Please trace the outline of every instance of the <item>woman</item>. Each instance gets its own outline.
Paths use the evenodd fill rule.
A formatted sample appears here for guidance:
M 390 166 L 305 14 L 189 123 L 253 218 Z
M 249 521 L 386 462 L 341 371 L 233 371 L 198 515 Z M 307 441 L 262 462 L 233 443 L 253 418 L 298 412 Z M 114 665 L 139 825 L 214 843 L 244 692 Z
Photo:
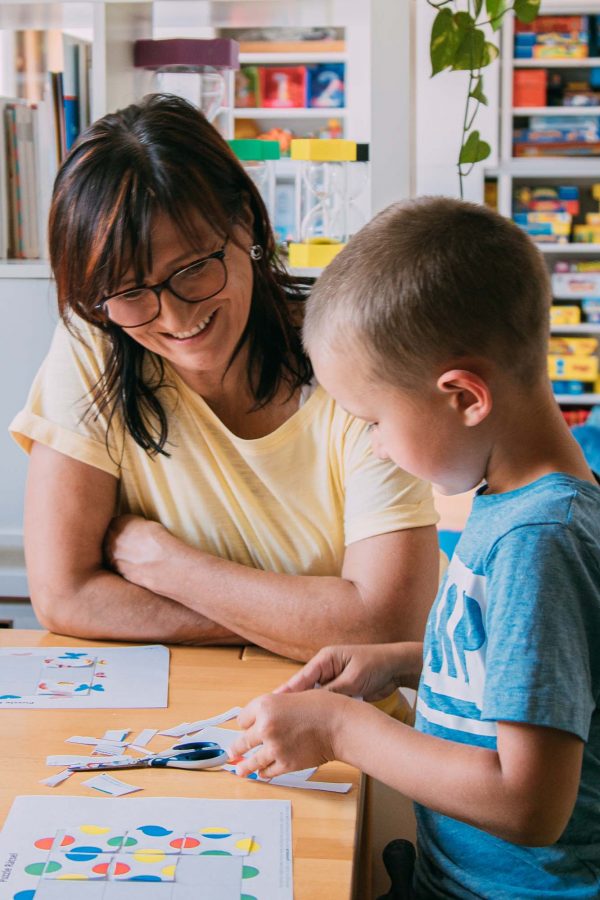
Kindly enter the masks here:
M 438 555 L 430 488 L 372 455 L 368 430 L 314 385 L 293 315 L 303 295 L 277 262 L 272 231 L 260 195 L 221 137 L 193 106 L 174 96 L 152 95 L 141 103 L 100 119 L 82 136 L 65 161 L 56 180 L 49 226 L 50 252 L 62 320 L 25 407 L 10 426 L 15 438 L 31 455 L 25 514 L 25 544 L 32 601 L 39 619 L 50 630 L 88 638 L 205 643 L 254 643 L 302 660 L 326 643 L 420 638 L 437 583 Z

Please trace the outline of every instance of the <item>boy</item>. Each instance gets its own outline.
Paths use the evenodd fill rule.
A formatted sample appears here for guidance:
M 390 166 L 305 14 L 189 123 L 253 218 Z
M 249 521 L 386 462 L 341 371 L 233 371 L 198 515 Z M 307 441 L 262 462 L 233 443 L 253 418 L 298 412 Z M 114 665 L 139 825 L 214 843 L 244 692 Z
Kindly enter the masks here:
M 600 892 L 600 488 L 568 430 L 551 392 L 546 361 L 550 288 L 542 257 L 519 227 L 488 209 L 442 197 L 392 205 L 355 236 L 321 277 L 308 304 L 304 337 L 320 382 L 347 410 L 373 424 L 373 450 L 449 494 L 466 491 L 484 481 L 430 614 L 424 643 L 325 648 L 275 694 L 253 700 L 238 717 L 244 732 L 232 753 L 263 745 L 237 768 L 240 775 L 257 769 L 266 777 L 335 759 L 351 763 L 415 800 L 419 849 L 412 890 L 415 898 L 598 898 Z M 376 699 L 398 684 L 416 687 L 420 672 L 415 730 L 344 694 Z M 310 690 L 317 682 L 329 690 Z

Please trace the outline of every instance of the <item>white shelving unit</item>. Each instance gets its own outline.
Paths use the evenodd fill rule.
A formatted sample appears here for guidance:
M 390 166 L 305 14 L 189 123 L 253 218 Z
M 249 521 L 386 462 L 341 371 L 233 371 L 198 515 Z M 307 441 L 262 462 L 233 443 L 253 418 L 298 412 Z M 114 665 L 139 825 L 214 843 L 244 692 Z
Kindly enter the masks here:
M 269 53 L 265 52 L 240 52 L 239 59 L 241 65 L 297 65 L 324 62 L 324 63 L 335 62 L 348 63 L 348 55 L 344 52 L 311 52 L 307 50 L 306 52 L 273 52 Z
M 521 59 L 513 58 L 514 67 L 523 68 L 546 68 L 550 67 L 555 69 L 568 68 L 572 68 L 579 69 L 597 67 L 600 63 L 600 58 L 596 57 L 587 57 L 589 58 L 575 59 Z
M 513 138 L 514 120 L 519 117 L 534 116 L 570 116 L 576 125 L 577 117 L 600 116 L 600 106 L 586 107 L 545 106 L 541 107 L 515 107 L 513 101 L 513 74 L 515 69 L 563 69 L 582 70 L 600 66 L 600 58 L 574 59 L 520 59 L 514 57 L 514 18 L 506 15 L 502 32 L 500 95 L 500 151 L 497 165 L 486 169 L 486 177 L 497 178 L 499 212 L 512 218 L 513 206 L 513 193 L 515 181 L 533 185 L 556 184 L 563 178 L 569 183 L 587 185 L 600 180 L 600 159 L 596 157 L 513 158 Z M 537 243 L 551 271 L 556 261 L 563 258 L 568 261 L 600 259 L 600 244 L 569 243 L 565 244 Z M 579 2 L 575 0 L 543 0 L 540 15 L 600 15 L 600 2 Z M 600 405 L 600 393 L 556 394 L 557 401 L 565 407 Z M 557 335 L 600 336 L 600 324 L 582 323 L 577 325 L 553 326 L 550 333 Z M 577 299 L 557 294 L 554 300 L 565 302 Z
M 571 243 L 565 244 L 558 244 L 538 243 L 537 246 L 545 255 L 554 256 L 598 256 L 600 259 L 600 244 Z
M 578 325 L 573 325 L 551 326 L 551 334 L 574 335 L 583 335 L 596 334 L 600 335 L 600 324 L 586 323 Z M 569 298 L 557 297 L 554 299 L 571 299 Z
M 571 106 L 553 106 L 551 107 L 513 107 L 512 113 L 513 117 L 524 116 L 534 116 L 538 115 L 549 116 L 567 116 L 572 117 L 595 116 L 600 115 L 600 106 L 575 107 Z M 515 60 L 515 65 L 518 65 L 519 60 Z M 600 59 L 597 64 L 600 66 Z
M 347 110 L 345 107 L 335 108 L 285 108 L 263 107 L 239 107 L 235 109 L 235 119 L 285 120 L 313 120 L 317 119 L 346 118 Z
M 555 394 L 557 402 L 562 405 L 582 406 L 594 406 L 600 404 L 600 393 L 584 393 L 580 394 Z

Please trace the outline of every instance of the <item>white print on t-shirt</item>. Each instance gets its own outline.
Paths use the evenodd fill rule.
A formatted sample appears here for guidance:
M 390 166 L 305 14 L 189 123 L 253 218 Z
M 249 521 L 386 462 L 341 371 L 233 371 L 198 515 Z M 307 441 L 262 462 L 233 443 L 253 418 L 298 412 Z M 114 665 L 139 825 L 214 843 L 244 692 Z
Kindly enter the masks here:
M 427 652 L 423 672 L 423 686 L 419 696 L 418 711 L 430 722 L 446 728 L 484 735 L 496 734 L 495 723 L 481 722 L 479 718 L 482 708 L 485 683 L 485 661 L 487 645 L 485 618 L 487 607 L 485 577 L 473 573 L 455 554 L 449 566 L 443 590 L 428 621 Z M 436 695 L 433 706 L 427 703 L 431 693 Z

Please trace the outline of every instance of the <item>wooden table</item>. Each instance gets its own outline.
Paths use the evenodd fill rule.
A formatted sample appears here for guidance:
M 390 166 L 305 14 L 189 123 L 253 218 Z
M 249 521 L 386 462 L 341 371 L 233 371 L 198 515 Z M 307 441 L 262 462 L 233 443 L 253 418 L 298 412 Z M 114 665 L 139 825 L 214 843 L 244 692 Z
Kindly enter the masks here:
M 31 794 L 99 796 L 81 783 L 90 773 L 77 773 L 61 786 L 51 790 L 38 782 L 59 770 L 45 766 L 45 759 L 48 754 L 86 753 L 91 749 L 63 743 L 74 734 L 101 736 L 107 729 L 130 728 L 134 733 L 145 727 L 167 728 L 183 722 L 212 716 L 270 690 L 290 676 L 299 667 L 293 662 L 269 655 L 245 653 L 238 647 L 214 648 L 171 647 L 168 709 L 72 710 L 42 710 L 0 709 L 0 822 L 4 822 L 14 796 Z M 319 771 L 319 780 L 352 782 L 354 788 L 346 795 L 279 788 L 238 778 L 226 772 L 193 773 L 172 769 L 159 772 L 137 769 L 131 782 L 145 791 L 131 796 L 169 796 L 232 799 L 291 799 L 292 805 L 294 900 L 349 900 L 357 891 L 355 875 L 363 795 L 359 772 L 343 763 L 330 763 Z M 0 646 L 106 646 L 111 644 L 61 637 L 38 631 L 1 629 Z M 162 749 L 173 744 L 172 738 L 156 736 L 151 749 Z M 128 781 L 126 771 L 119 776 Z

